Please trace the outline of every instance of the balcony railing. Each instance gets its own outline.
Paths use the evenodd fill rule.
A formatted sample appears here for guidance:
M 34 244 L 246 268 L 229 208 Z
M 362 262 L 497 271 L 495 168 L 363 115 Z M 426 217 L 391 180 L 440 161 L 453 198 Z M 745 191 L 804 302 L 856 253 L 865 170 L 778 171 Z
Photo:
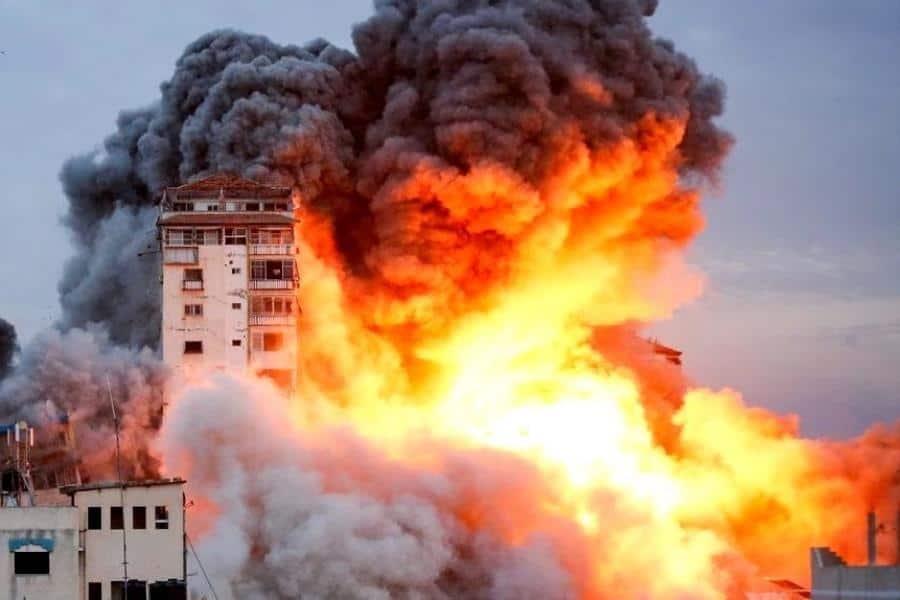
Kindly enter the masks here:
M 296 287 L 297 282 L 290 279 L 275 280 L 265 279 L 251 279 L 249 283 L 250 285 L 250 289 L 280 290 L 293 289 Z
M 198 249 L 195 247 L 172 247 L 168 248 L 164 248 L 164 264 L 196 264 L 198 261 Z
M 183 290 L 188 291 L 202 291 L 204 288 L 202 280 L 183 280 Z
M 294 246 L 291 244 L 250 244 L 249 249 L 249 255 L 290 255 L 294 253 Z
M 266 325 L 291 326 L 295 324 L 295 319 L 293 315 L 250 315 L 249 320 L 249 325 L 253 326 Z

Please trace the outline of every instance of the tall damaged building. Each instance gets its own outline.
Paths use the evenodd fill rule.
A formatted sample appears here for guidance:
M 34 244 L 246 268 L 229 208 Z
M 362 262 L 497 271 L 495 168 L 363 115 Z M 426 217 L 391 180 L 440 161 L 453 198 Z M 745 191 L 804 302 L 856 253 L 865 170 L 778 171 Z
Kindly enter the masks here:
M 227 175 L 216 175 L 164 190 L 158 224 L 162 248 L 162 353 L 164 362 L 179 376 L 190 379 L 193 373 L 210 370 L 249 371 L 270 378 L 283 390 L 294 388 L 297 345 L 297 315 L 299 308 L 295 297 L 298 279 L 293 235 L 294 205 L 291 188 L 270 186 Z

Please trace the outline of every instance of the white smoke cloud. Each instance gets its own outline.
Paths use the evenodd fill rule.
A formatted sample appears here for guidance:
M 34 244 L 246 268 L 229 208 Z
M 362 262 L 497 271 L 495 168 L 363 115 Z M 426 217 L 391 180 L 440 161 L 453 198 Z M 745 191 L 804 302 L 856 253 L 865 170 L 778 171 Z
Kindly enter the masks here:
M 480 598 L 487 600 L 511 600 L 515 598 L 567 599 L 576 597 L 554 547 L 546 540 L 532 539 L 516 546 L 502 542 L 487 529 L 476 532 L 466 527 L 453 509 L 483 491 L 515 481 L 531 470 L 528 465 L 446 450 L 454 474 L 404 467 L 349 431 L 312 432 L 293 425 L 290 409 L 267 384 L 214 374 L 208 383 L 177 393 L 157 445 L 165 469 L 188 478 L 188 497 L 196 501 L 199 514 L 189 513 L 191 526 L 204 531 L 197 549 L 218 589 L 229 589 L 235 599 L 289 598 L 362 600 Z

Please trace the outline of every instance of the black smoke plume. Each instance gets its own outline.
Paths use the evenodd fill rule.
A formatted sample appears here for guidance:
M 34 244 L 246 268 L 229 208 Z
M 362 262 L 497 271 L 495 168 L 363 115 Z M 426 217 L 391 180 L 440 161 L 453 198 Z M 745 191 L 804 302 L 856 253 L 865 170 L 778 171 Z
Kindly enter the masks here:
M 0 380 L 3 380 L 9 373 L 12 368 L 13 359 L 18 349 L 17 333 L 13 325 L 0 317 Z

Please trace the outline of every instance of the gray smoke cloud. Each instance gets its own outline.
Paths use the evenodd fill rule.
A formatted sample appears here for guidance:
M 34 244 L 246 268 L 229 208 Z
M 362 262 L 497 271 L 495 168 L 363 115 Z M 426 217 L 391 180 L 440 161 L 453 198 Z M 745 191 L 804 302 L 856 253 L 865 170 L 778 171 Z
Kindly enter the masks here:
M 162 414 L 162 390 L 167 371 L 149 348 L 137 351 L 113 344 L 106 329 L 99 325 L 91 325 L 86 329 L 75 329 L 65 332 L 53 329 L 42 332 L 24 348 L 16 368 L 0 385 L 0 420 L 26 419 L 32 425 L 70 423 L 73 428 L 84 475 L 88 479 L 114 478 L 116 474 L 114 463 L 114 429 L 110 395 L 121 415 L 121 437 L 126 476 L 147 477 L 157 474 L 158 466 L 147 450 L 152 431 L 158 430 Z
M 17 333 L 13 325 L 0 317 L 0 382 L 6 377 L 12 368 L 13 359 L 18 349 Z
M 155 348 L 159 336 L 157 260 L 139 253 L 153 241 L 153 207 L 162 188 L 208 173 L 226 171 L 297 186 L 309 208 L 322 211 L 331 220 L 348 268 L 414 297 L 443 286 L 444 296 L 472 293 L 460 280 L 472 269 L 490 275 L 503 263 L 497 259 L 536 213 L 509 206 L 524 223 L 515 228 L 471 226 L 454 217 L 436 190 L 420 190 L 419 197 L 404 191 L 404 183 L 426 171 L 445 183 L 485 164 L 506 169 L 530 189 L 539 187 L 569 154 L 573 138 L 595 150 L 623 139 L 647 113 L 684 119 L 688 125 L 679 149 L 684 176 L 714 177 L 732 141 L 713 121 L 723 111 L 723 84 L 700 73 L 695 64 L 666 41 L 655 39 L 644 21 L 657 2 L 629 0 L 546 2 L 538 0 L 379 0 L 373 17 L 354 28 L 355 54 L 318 40 L 302 46 L 276 44 L 265 38 L 233 31 L 211 32 L 188 46 L 152 107 L 120 114 L 117 131 L 104 142 L 102 150 L 69 160 L 60 175 L 70 204 L 66 218 L 78 252 L 67 266 L 60 288 L 65 328 L 105 321 L 114 342 Z M 490 207 L 470 206 L 471 215 Z

